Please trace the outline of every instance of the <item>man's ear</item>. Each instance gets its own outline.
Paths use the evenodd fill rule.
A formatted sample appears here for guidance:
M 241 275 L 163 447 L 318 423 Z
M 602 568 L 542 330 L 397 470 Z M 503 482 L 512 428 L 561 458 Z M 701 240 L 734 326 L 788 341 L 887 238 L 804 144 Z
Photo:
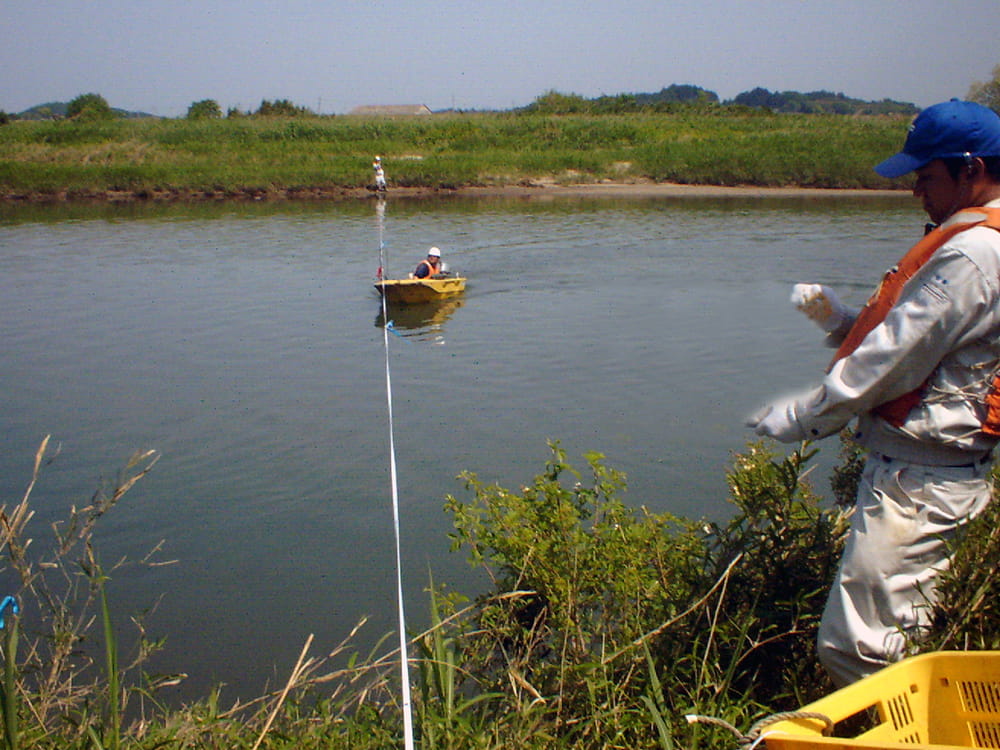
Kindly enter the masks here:
M 965 173 L 968 179 L 972 179 L 978 175 L 984 174 L 985 169 L 985 163 L 981 157 L 973 157 L 967 153 L 965 156 Z

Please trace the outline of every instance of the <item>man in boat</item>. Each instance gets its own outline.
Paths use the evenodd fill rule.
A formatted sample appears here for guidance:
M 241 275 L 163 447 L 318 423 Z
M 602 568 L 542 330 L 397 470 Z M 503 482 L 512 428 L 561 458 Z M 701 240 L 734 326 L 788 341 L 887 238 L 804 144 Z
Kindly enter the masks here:
M 874 167 L 880 175 L 893 179 L 915 171 L 914 194 L 932 221 L 925 236 L 886 275 L 862 311 L 851 311 L 826 286 L 797 284 L 792 299 L 823 328 L 837 350 L 820 386 L 803 394 L 777 400 L 748 421 L 758 434 L 786 442 L 818 439 L 837 433 L 857 416 L 856 441 L 868 450 L 844 555 L 825 608 L 818 636 L 819 658 L 838 686 L 849 684 L 903 657 L 927 622 L 937 574 L 948 565 L 947 544 L 965 523 L 984 510 L 991 497 L 989 478 L 993 450 L 1000 437 L 1000 115 L 975 103 L 953 100 L 926 108 L 913 122 L 901 152 Z
M 386 192 L 387 189 L 385 176 L 380 156 L 376 155 L 373 164 L 373 168 L 375 175 L 375 187 L 378 192 Z
M 412 275 L 415 278 L 432 278 L 442 272 L 442 267 L 440 257 L 440 250 L 436 247 L 431 247 L 428 251 L 427 256 L 424 260 L 420 261 Z

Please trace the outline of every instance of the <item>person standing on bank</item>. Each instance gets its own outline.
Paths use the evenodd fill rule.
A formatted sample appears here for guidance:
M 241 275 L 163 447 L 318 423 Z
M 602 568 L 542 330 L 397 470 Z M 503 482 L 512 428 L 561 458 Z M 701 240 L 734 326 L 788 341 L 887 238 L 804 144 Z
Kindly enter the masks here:
M 825 285 L 796 285 L 791 299 L 826 331 L 836 352 L 821 385 L 803 394 L 777 400 L 747 422 L 757 433 L 786 443 L 832 436 L 857 416 L 856 440 L 868 450 L 848 541 L 821 620 L 817 643 L 820 660 L 838 687 L 850 684 L 905 656 L 906 642 L 926 624 L 937 574 L 948 564 L 947 543 L 964 524 L 983 510 L 991 499 L 989 473 L 993 449 L 1000 438 L 1000 115 L 976 103 L 953 100 L 924 109 L 914 120 L 901 152 L 874 167 L 880 175 L 893 179 L 916 171 L 913 193 L 933 223 L 926 234 L 887 274 L 861 312 L 850 311 Z
M 375 187 L 378 192 L 386 192 L 387 188 L 385 175 L 380 156 L 376 155 L 372 166 L 374 171 L 375 179 Z
M 415 278 L 429 278 L 441 273 L 442 269 L 440 257 L 440 250 L 436 247 L 431 247 L 428 251 L 426 259 L 420 261 L 412 275 Z

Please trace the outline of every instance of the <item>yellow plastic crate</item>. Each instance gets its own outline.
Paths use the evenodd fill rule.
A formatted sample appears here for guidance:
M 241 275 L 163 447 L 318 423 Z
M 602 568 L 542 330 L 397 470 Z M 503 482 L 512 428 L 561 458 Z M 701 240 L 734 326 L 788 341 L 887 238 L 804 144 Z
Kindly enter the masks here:
M 1000 651 L 935 652 L 906 659 L 800 709 L 827 717 L 837 724 L 851 718 L 869 728 L 854 737 L 823 737 L 826 724 L 821 720 L 798 718 L 782 721 L 765 728 L 763 732 L 768 750 L 831 750 L 838 747 L 846 750 L 885 749 L 905 743 L 907 750 L 954 748 L 1000 748 Z

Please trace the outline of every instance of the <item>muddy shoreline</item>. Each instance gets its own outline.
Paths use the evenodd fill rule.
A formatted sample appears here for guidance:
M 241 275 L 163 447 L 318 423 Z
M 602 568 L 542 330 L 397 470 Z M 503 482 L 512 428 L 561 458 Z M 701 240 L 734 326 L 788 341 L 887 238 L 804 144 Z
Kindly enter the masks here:
M 605 183 L 562 185 L 543 183 L 487 187 L 465 186 L 452 188 L 392 187 L 384 195 L 388 197 L 417 198 L 462 197 L 504 197 L 553 199 L 563 197 L 610 198 L 699 197 L 824 197 L 891 196 L 903 194 L 901 190 L 841 189 L 796 187 L 721 186 L 666 183 Z M 0 201 L 10 204 L 30 204 L 86 202 L 125 203 L 141 202 L 302 201 L 310 200 L 323 201 L 369 199 L 381 195 L 368 188 L 324 188 L 258 189 L 234 191 L 177 190 L 20 192 L 0 195 Z

